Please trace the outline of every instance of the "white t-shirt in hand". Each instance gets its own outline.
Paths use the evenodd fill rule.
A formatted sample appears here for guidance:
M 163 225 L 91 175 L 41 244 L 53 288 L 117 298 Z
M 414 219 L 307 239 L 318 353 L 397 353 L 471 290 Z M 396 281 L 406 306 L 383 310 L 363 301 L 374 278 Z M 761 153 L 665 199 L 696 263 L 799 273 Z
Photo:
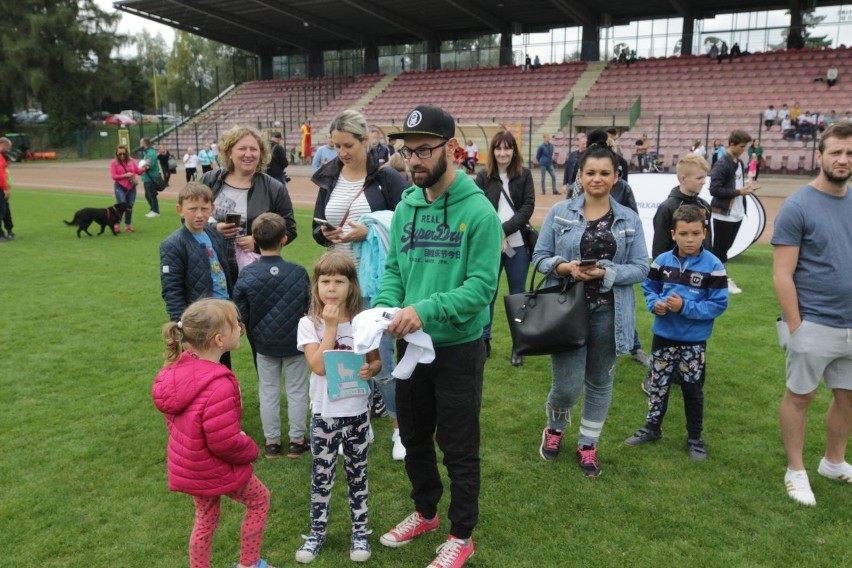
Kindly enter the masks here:
M 312 372 L 310 378 L 310 396 L 312 412 L 326 418 L 354 417 L 362 414 L 368 410 L 368 396 L 361 396 L 345 398 L 334 401 L 329 400 L 326 377 Z M 313 344 L 320 344 L 325 333 L 325 324 L 321 321 L 318 328 L 311 319 L 306 316 L 300 319 L 297 334 L 297 348 L 303 352 L 306 345 Z M 333 349 L 352 350 L 354 343 L 351 322 L 338 323 L 337 330 L 337 335 Z

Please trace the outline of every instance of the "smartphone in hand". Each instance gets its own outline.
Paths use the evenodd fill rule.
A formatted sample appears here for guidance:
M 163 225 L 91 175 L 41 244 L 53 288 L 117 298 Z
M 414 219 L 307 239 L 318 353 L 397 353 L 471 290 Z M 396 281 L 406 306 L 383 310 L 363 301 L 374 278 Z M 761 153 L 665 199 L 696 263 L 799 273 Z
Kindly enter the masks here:
M 233 224 L 239 226 L 241 222 L 241 215 L 237 213 L 227 213 L 226 216 L 225 222 L 229 224 Z
M 313 218 L 314 221 L 322 225 L 325 229 L 330 230 L 334 230 L 334 227 L 326 220 L 319 218 Z
M 595 265 L 598 263 L 598 259 L 582 259 L 578 262 L 580 262 L 580 266 L 590 266 Z

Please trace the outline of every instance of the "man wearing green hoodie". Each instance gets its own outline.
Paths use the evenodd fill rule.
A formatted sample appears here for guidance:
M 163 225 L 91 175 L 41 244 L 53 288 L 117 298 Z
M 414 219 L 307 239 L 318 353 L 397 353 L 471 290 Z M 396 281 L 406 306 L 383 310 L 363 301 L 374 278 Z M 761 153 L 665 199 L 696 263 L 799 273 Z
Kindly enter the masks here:
M 485 352 L 480 330 L 489 320 L 489 304 L 496 291 L 502 240 L 501 224 L 492 205 L 468 176 L 450 166 L 457 145 L 454 118 L 435 105 L 421 105 L 409 113 L 402 132 L 390 135 L 406 142 L 400 153 L 408 160 L 415 185 L 406 190 L 393 216 L 388 257 L 380 291 L 371 304 L 375 307 L 400 307 L 387 331 L 397 339 L 421 329 L 432 337 L 436 355 L 433 363 L 417 365 L 410 379 L 397 381 L 397 406 L 401 440 L 406 448 L 405 463 L 416 511 L 379 539 L 388 547 L 401 547 L 419 535 L 438 528 L 437 506 L 443 491 L 433 439 L 438 441 L 451 482 L 450 535 L 432 565 L 459 567 L 473 554 L 472 532 L 478 521 L 480 477 L 480 413 Z M 403 356 L 407 343 L 398 341 L 399 357 Z

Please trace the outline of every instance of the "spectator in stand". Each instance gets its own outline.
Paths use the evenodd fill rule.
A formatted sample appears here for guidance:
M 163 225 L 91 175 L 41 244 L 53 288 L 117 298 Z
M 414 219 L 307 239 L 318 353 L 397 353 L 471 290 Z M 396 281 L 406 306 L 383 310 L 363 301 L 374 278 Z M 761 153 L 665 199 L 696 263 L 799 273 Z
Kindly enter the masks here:
M 838 77 L 838 69 L 833 65 L 826 71 L 826 81 L 828 88 L 832 88 L 837 81 Z
M 760 139 L 753 139 L 751 145 L 748 149 L 749 162 L 751 163 L 753 155 L 757 157 L 757 160 L 754 173 L 754 182 L 758 179 L 760 171 L 765 167 L 765 160 L 763 156 L 764 152 L 764 149 L 761 144 Z
M 714 59 L 718 58 L 719 54 L 719 49 L 717 43 L 714 42 L 711 46 L 708 53 L 708 58 L 713 59 Z
M 582 154 L 587 149 L 587 137 L 585 133 L 580 133 L 577 137 L 577 149 L 569 153 L 566 159 L 562 190 L 565 194 L 567 199 L 571 199 L 577 196 L 581 187 L 577 180 L 579 171 L 579 159 Z M 572 190 L 576 184 L 577 190 Z
M 543 134 L 543 141 L 536 150 L 536 160 L 538 161 L 540 169 L 541 190 L 542 194 L 546 194 L 546 179 L 545 174 L 549 172 L 552 182 L 552 191 L 554 195 L 561 195 L 557 187 L 554 166 L 554 155 L 555 149 L 553 144 L 551 143 L 549 134 Z
M 722 41 L 717 60 L 719 64 L 725 59 L 729 58 L 729 53 L 727 43 L 724 41 Z
M 778 117 L 778 111 L 774 107 L 774 105 L 769 105 L 767 109 L 763 113 L 764 124 L 768 132 L 775 123 Z
M 538 55 L 536 55 L 533 62 L 533 67 L 532 65 L 533 70 L 537 70 L 541 65 L 540 59 Z
M 525 57 L 524 69 L 525 71 L 530 70 L 532 65 L 532 61 L 528 53 Z
M 287 159 L 286 152 L 282 144 L 283 139 L 281 133 L 276 131 L 270 135 L 270 143 L 271 155 L 270 162 L 265 173 L 271 177 L 282 183 L 286 183 L 285 172 L 289 164 Z
M 702 157 L 706 157 L 706 148 L 704 145 L 702 140 L 696 139 L 692 147 L 691 148 L 690 153 L 696 154 Z
M 200 164 L 199 156 L 198 158 L 193 147 L 189 147 L 186 153 L 183 157 L 183 161 L 185 166 L 185 175 L 187 183 L 196 179 L 197 173 L 197 169 Z
M 852 111 L 848 110 L 847 110 L 843 119 L 844 121 L 848 122 L 852 122 Z
M 795 140 L 797 133 L 796 129 L 793 125 L 791 120 L 788 116 L 781 120 L 782 139 L 787 140 Z
M 313 158 L 312 163 L 312 169 L 314 173 L 321 167 L 330 161 L 332 161 L 337 158 L 337 153 L 334 147 L 333 137 L 329 136 L 326 145 L 318 148 L 316 153 Z M 294 151 L 291 148 L 291 153 Z
M 476 165 L 478 161 L 478 147 L 473 141 L 468 139 L 466 142 L 465 153 L 465 157 L 462 165 L 464 166 L 468 173 L 474 173 Z
M 787 104 L 783 104 L 781 108 L 777 110 L 777 115 L 776 119 L 779 124 L 786 118 L 790 118 L 790 111 Z
M 833 124 L 839 121 L 840 117 L 838 117 L 835 110 L 831 110 L 827 116 L 826 114 L 823 120 L 825 128 L 829 127 Z
M 640 138 L 636 140 L 634 153 L 637 158 L 637 163 L 639 168 L 642 172 L 646 171 L 647 164 L 646 161 L 646 157 L 650 146 L 647 134 L 643 133 Z
M 619 63 L 629 66 L 627 55 L 628 55 L 627 50 L 628 49 L 622 49 L 619 54 L 617 59 Z
M 734 43 L 734 45 L 732 46 L 730 54 L 732 59 L 739 57 L 743 54 L 740 47 L 738 43 Z
M 753 192 L 753 185 L 745 183 L 745 168 L 740 159 L 751 139 L 750 135 L 742 130 L 735 130 L 730 133 L 726 152 L 711 169 L 709 190 L 712 196 L 711 206 L 713 213 L 713 252 L 726 267 L 728 258 L 728 251 L 734 242 L 746 212 L 745 196 Z M 743 292 L 729 276 L 728 281 L 729 294 L 738 294 Z
M 216 160 L 216 156 L 212 150 L 211 144 L 204 144 L 204 148 L 198 153 L 198 157 L 202 168 L 202 175 L 212 170 L 213 169 L 213 165 Z
M 798 126 L 799 118 L 802 113 L 802 109 L 799 102 L 797 101 L 790 110 L 790 117 L 792 122 L 794 126 Z

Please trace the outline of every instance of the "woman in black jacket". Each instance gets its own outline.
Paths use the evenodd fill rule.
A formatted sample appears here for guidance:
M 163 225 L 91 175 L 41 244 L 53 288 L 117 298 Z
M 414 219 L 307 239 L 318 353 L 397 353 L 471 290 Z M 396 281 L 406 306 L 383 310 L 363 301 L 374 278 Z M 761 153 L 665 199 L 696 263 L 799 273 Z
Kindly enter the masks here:
M 535 190 L 530 170 L 524 166 L 517 143 L 511 132 L 501 131 L 495 134 L 490 143 L 486 169 L 478 173 L 475 182 L 485 193 L 500 217 L 504 235 L 500 271 L 506 270 L 510 294 L 523 292 L 530 264 L 530 255 L 525 245 L 523 234 L 523 230 L 529 222 L 535 207 Z M 483 330 L 483 337 L 486 343 L 487 352 L 490 356 L 491 322 Z M 515 366 L 521 366 L 524 360 L 512 350 L 511 363 Z M 493 322 L 494 301 L 491 302 L 491 319 Z

